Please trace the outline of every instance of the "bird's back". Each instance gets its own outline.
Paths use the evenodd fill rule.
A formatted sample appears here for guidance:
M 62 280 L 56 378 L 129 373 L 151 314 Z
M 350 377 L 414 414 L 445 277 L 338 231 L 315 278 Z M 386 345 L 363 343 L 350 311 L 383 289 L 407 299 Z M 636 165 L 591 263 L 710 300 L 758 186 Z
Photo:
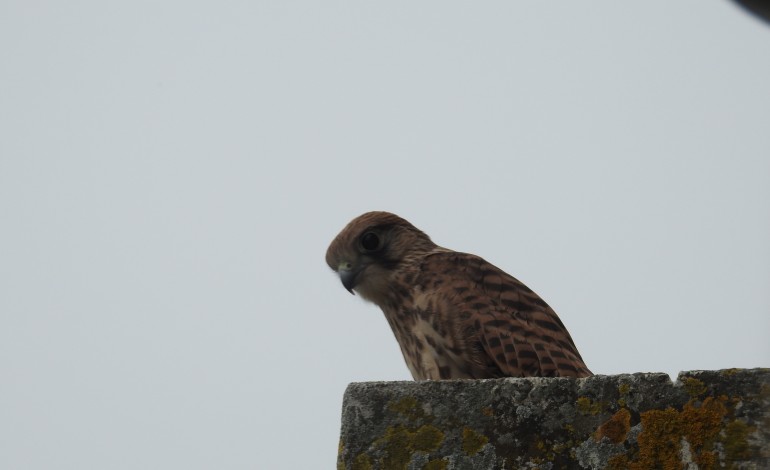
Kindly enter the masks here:
M 524 284 L 478 256 L 441 249 L 424 257 L 420 263 L 404 271 L 400 277 L 401 292 L 409 291 L 409 299 L 397 308 L 382 307 L 398 340 L 407 363 L 415 379 L 488 378 L 511 376 L 554 376 L 583 377 L 593 375 L 584 363 L 567 329 L 550 306 Z

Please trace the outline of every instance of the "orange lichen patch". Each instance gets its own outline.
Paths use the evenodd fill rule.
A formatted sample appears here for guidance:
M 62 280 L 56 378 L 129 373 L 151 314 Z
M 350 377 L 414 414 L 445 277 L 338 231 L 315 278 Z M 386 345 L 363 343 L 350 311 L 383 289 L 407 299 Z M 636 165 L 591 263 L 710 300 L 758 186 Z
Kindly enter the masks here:
M 652 410 L 641 414 L 643 430 L 638 439 L 640 450 L 640 462 L 636 462 L 638 468 L 652 468 L 659 466 L 666 468 L 677 468 L 679 464 L 679 449 L 681 438 L 681 426 L 679 412 L 671 408 L 664 410 Z
M 488 417 L 490 417 L 494 416 L 494 410 L 490 407 L 483 407 L 481 410 L 482 414 Z
M 628 456 L 624 455 L 625 454 L 622 454 L 611 457 L 608 461 L 605 470 L 626 470 L 630 468 Z
M 600 441 L 606 436 L 611 442 L 618 444 L 624 441 L 630 429 L 631 415 L 629 411 L 625 408 L 622 408 L 617 412 L 598 428 L 594 434 L 594 438 L 598 441 Z
M 652 468 L 682 468 L 682 439 L 687 441 L 693 461 L 702 469 L 710 469 L 716 465 L 716 453 L 712 450 L 714 441 L 720 431 L 723 418 L 728 413 L 724 403 L 727 398 L 723 396 L 718 398 L 707 397 L 698 408 L 691 401 L 686 404 L 681 412 L 671 408 L 663 410 L 651 410 L 641 414 L 642 431 L 638 438 L 639 450 L 637 458 L 632 461 L 615 458 L 610 463 L 618 468 L 625 464 L 625 469 L 640 470 Z
M 710 397 L 705 399 L 700 407 L 696 408 L 692 403 L 687 403 L 681 413 L 686 437 L 692 446 L 699 447 L 710 442 L 720 431 L 722 420 L 727 413 L 727 410 L 724 404 L 727 399 L 724 395 L 716 399 Z
M 715 468 L 717 465 L 717 454 L 714 450 L 709 452 L 704 452 L 700 453 L 696 459 L 696 463 L 698 464 L 700 469 L 709 470 Z

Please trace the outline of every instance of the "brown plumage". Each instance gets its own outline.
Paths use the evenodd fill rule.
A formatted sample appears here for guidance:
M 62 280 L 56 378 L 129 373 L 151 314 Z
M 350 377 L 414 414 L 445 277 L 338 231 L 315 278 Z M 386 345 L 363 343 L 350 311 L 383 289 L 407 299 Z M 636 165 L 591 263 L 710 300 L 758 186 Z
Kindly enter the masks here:
M 565 327 L 556 314 L 540 297 L 518 280 L 477 256 L 453 251 L 438 246 L 424 233 L 402 218 L 387 212 L 368 212 L 351 221 L 330 244 L 326 254 L 327 264 L 339 275 L 344 286 L 351 292 L 356 292 L 382 309 L 396 337 L 414 380 L 535 376 L 583 377 L 592 375 L 584 363 Z

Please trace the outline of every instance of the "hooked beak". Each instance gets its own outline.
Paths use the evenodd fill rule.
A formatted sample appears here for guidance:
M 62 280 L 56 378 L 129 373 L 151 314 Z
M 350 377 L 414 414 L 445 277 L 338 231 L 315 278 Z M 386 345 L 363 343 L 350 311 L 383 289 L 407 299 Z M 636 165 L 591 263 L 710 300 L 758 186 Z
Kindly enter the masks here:
M 362 266 L 354 267 L 351 263 L 343 261 L 338 267 L 337 272 L 343 285 L 350 293 L 354 295 L 353 288 L 357 285 L 358 281 L 358 275 L 362 270 Z

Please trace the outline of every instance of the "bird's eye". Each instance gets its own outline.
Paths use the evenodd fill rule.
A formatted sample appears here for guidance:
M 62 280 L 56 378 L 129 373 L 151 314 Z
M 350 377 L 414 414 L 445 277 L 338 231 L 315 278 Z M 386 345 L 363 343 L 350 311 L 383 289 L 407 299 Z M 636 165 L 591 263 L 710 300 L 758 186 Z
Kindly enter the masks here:
M 362 248 L 367 251 L 374 251 L 378 250 L 381 246 L 381 239 L 376 233 L 372 232 L 366 232 L 361 236 L 360 241 Z

